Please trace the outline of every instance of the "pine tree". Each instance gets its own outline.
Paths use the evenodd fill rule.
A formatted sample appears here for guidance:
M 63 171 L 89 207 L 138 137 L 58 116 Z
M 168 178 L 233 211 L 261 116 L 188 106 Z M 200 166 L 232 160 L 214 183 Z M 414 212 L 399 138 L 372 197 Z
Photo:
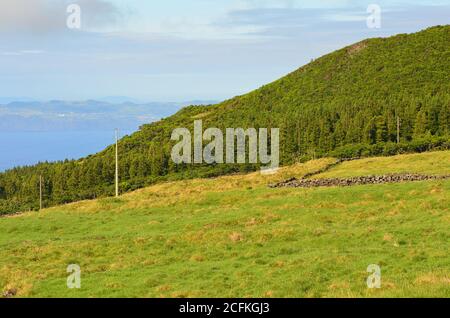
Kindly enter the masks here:
M 417 114 L 414 126 L 414 136 L 415 138 L 423 136 L 426 133 L 427 129 L 427 114 L 425 113 L 426 112 L 422 110 Z

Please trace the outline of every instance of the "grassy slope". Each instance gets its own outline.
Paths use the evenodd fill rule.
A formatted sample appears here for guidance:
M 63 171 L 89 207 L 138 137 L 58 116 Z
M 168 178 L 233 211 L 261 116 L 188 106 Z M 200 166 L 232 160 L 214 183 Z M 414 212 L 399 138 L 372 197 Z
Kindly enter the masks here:
M 294 297 L 331 296 L 383 297 L 388 296 L 450 296 L 449 221 L 450 181 L 422 182 L 343 188 L 293 189 L 267 189 L 266 183 L 292 176 L 299 176 L 332 163 L 333 159 L 325 159 L 285 168 L 277 176 L 263 176 L 255 174 L 161 184 L 131 193 L 120 198 L 81 202 L 34 213 L 0 219 L 0 290 L 17 288 L 20 296 L 135 296 L 139 297 L 222 296 L 242 297 L 250 296 Z M 438 173 L 435 166 L 439 163 L 445 172 L 449 172 L 450 152 L 402 156 L 402 166 L 410 172 Z M 80 264 L 82 269 L 82 290 L 69 290 L 66 286 L 66 266 L 72 263 Z M 365 285 L 368 264 L 379 264 L 382 268 L 382 289 L 370 291 Z M 381 172 L 396 161 L 396 157 L 376 159 L 362 174 L 376 170 Z
M 399 155 L 390 157 L 369 158 L 353 161 L 345 162 L 328 170 L 328 171 L 315 176 L 313 178 L 343 178 L 356 176 L 373 175 L 378 175 L 390 173 L 414 173 L 434 175 L 446 175 L 450 174 L 450 166 L 449 161 L 450 155 L 450 151 L 442 151 L 440 152 L 433 152 L 418 154 Z

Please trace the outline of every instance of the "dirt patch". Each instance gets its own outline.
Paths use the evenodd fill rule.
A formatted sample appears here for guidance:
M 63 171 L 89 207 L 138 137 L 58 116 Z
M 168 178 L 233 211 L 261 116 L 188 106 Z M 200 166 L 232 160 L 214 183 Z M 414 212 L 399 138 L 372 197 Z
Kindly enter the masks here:
M 347 49 L 347 53 L 351 56 L 352 56 L 358 53 L 364 49 L 368 46 L 366 41 L 362 41 L 362 42 L 357 43 L 351 46 Z

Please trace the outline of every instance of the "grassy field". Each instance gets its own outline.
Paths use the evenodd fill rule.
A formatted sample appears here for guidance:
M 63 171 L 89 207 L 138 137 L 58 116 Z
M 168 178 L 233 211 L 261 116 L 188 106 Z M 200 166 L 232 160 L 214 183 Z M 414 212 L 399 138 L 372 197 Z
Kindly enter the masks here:
M 215 179 L 186 181 L 160 184 L 125 195 L 118 199 L 113 198 L 81 202 L 33 213 L 0 218 L 0 292 L 16 288 L 18 297 L 312 297 L 450 297 L 450 180 L 359 186 L 343 188 L 289 189 L 268 189 L 268 183 L 319 170 L 336 161 L 329 158 L 284 168 L 277 175 L 263 176 L 258 173 L 223 177 Z M 450 171 L 450 151 L 384 158 L 374 158 L 340 164 L 320 176 L 345 176 L 402 172 L 445 174 Z M 368 264 L 378 264 L 382 270 L 382 285 L 380 289 L 368 289 L 366 284 Z M 67 289 L 66 284 L 68 264 L 80 264 L 82 289 Z
M 370 158 L 353 161 L 344 162 L 332 168 L 324 173 L 314 176 L 314 178 L 342 178 L 358 176 L 377 175 L 392 173 L 413 173 L 433 175 L 446 175 L 450 174 L 450 151 L 443 151 L 439 152 L 433 152 L 417 154 L 412 154 L 400 155 L 389 157 Z

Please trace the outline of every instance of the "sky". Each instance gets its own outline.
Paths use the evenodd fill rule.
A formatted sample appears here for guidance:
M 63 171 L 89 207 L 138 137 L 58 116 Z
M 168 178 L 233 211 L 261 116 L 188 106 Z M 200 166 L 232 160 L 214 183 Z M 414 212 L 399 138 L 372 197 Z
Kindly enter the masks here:
M 272 81 L 325 54 L 368 37 L 384 37 L 400 33 L 416 32 L 434 25 L 450 23 L 450 0 L 407 1 L 399 0 L 384 1 L 328 0 L 318 1 L 274 0 L 14 0 L 0 0 L 0 98 L 27 98 L 39 100 L 77 100 L 96 99 L 108 96 L 126 96 L 143 101 L 221 100 L 248 92 Z M 381 9 L 381 28 L 369 28 L 367 23 L 369 4 L 377 4 Z M 68 28 L 67 21 L 73 14 L 66 10 L 72 3 L 80 7 L 80 28 Z

